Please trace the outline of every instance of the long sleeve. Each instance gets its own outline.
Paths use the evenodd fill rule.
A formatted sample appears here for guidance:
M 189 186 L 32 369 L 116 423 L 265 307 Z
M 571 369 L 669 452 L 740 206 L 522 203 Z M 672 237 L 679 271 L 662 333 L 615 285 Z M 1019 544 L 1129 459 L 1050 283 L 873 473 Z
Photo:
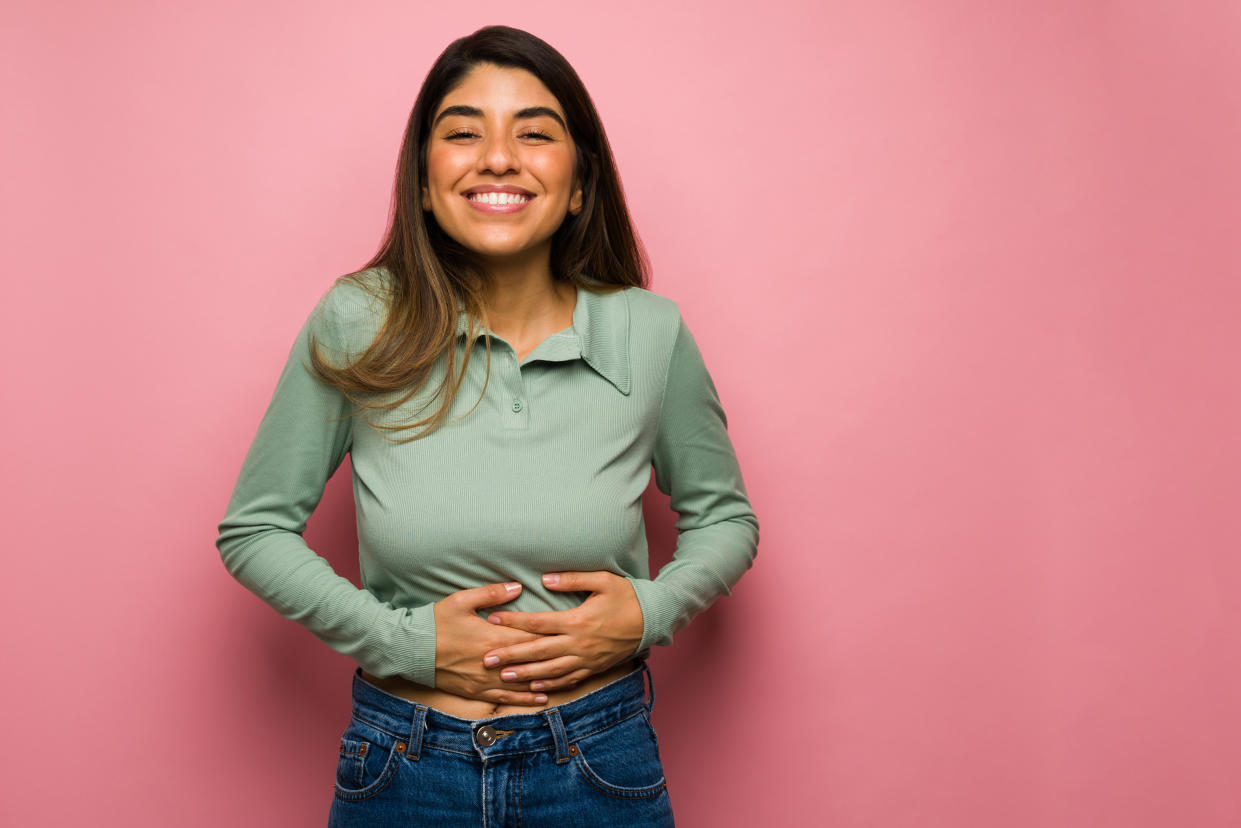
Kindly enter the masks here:
M 673 348 L 665 384 L 652 458 L 658 489 L 669 496 L 671 508 L 678 513 L 676 546 L 673 558 L 652 579 L 630 578 L 644 614 L 644 634 L 637 651 L 671 643 L 673 634 L 720 596 L 727 594 L 753 562 L 757 552 L 758 524 L 746 492 L 735 452 L 726 429 L 726 417 L 715 388 L 693 336 L 682 319 Z
M 320 300 L 298 334 L 269 405 L 246 456 L 216 541 L 224 566 L 240 582 L 284 616 L 298 622 L 338 652 L 352 657 L 364 670 L 379 676 L 399 675 L 428 686 L 434 685 L 436 635 L 432 604 L 400 609 L 337 574 L 327 560 L 309 548 L 302 536 L 308 519 L 320 501 L 326 484 L 351 449 L 353 430 L 352 404 L 336 389 L 317 379 L 310 366 L 309 338 L 312 331 L 334 363 L 369 341 L 366 322 L 374 317 L 365 290 L 339 281 Z

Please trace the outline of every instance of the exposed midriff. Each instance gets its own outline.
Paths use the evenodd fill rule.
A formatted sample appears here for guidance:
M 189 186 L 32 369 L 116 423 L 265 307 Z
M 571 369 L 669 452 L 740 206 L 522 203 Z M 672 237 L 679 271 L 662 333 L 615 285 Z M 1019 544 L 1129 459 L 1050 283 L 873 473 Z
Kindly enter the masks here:
M 389 693 L 460 718 L 475 719 L 504 715 L 537 713 L 541 710 L 570 701 L 626 675 L 637 667 L 637 662 L 629 660 L 584 680 L 574 687 L 562 690 L 546 691 L 547 703 L 540 705 L 525 705 L 503 704 L 464 697 L 442 690 L 415 683 L 398 676 L 379 678 L 362 670 L 361 675 L 367 682 Z M 528 688 L 528 683 L 514 683 L 514 688 L 524 690 Z

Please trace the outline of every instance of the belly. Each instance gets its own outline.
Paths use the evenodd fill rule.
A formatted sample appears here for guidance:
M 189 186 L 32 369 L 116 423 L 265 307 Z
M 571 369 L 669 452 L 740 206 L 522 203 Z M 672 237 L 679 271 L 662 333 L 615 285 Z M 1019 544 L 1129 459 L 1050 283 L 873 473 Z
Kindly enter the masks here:
M 362 670 L 362 678 L 371 684 L 391 694 L 453 716 L 469 719 L 479 719 L 505 715 L 531 714 L 578 698 L 630 673 L 638 665 L 633 661 L 627 661 L 588 678 L 575 687 L 563 690 L 546 692 L 548 699 L 547 704 L 530 706 L 503 704 L 468 698 L 441 690 L 414 683 L 398 676 L 379 678 Z

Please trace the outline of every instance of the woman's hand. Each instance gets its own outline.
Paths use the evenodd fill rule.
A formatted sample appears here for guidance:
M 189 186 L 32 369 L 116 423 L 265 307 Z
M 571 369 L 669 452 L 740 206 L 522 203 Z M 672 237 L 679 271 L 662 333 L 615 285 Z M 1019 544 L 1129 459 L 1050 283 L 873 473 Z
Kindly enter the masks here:
M 487 623 L 475 613 L 477 609 L 494 606 L 513 600 L 522 591 L 519 583 L 489 585 L 459 591 L 447 596 L 433 605 L 436 628 L 436 688 L 464 697 L 497 703 L 535 706 L 547 703 L 546 694 L 516 688 L 500 679 L 499 670 L 485 667 L 482 656 L 495 648 L 537 641 L 545 636 Z
M 537 612 L 504 611 L 492 613 L 487 620 L 501 629 L 506 628 L 539 634 L 533 640 L 491 648 L 484 657 L 486 667 L 501 668 L 500 677 L 507 682 L 531 682 L 530 691 L 545 691 L 571 688 L 587 677 L 603 671 L 633 656 L 642 639 L 644 620 L 636 594 L 628 579 L 608 571 L 547 573 L 542 580 L 549 589 L 565 591 L 588 591 L 592 593 L 580 606 L 568 610 Z

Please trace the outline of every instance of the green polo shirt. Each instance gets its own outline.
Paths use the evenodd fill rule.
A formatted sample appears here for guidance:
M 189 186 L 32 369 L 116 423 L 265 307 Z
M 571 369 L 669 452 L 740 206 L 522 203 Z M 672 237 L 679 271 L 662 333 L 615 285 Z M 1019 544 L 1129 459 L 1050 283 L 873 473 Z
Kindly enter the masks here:
M 498 608 L 522 611 L 559 610 L 579 605 L 587 594 L 549 591 L 541 583 L 542 572 L 604 569 L 629 578 L 642 608 L 645 629 L 635 655 L 645 657 L 735 584 L 757 555 L 758 523 L 747 496 L 719 397 L 697 346 L 674 301 L 637 287 L 605 295 L 579 287 L 571 327 L 550 335 L 519 363 L 512 345 L 492 334 L 489 379 L 485 338 L 467 339 L 467 314 L 458 317 L 457 355 L 473 348 L 470 366 L 445 423 L 424 439 L 398 445 L 367 424 L 340 392 L 318 380 L 310 370 L 308 342 L 312 330 L 335 362 L 361 354 L 384 321 L 384 307 L 370 292 L 341 279 L 324 294 L 302 326 L 243 464 L 216 542 L 227 571 L 270 605 L 376 676 L 398 675 L 434 687 L 436 640 L 433 603 L 458 590 L 495 582 L 520 581 L 520 597 Z M 357 588 L 307 545 L 301 535 L 329 480 L 348 452 L 351 459 L 362 589 Z M 641 500 L 653 467 L 657 485 L 678 515 L 675 556 L 651 579 Z M 388 413 L 370 416 L 380 424 L 398 424 L 433 412 L 446 361 L 442 355 L 422 392 Z M 371 270 L 366 278 L 386 279 L 386 270 Z

